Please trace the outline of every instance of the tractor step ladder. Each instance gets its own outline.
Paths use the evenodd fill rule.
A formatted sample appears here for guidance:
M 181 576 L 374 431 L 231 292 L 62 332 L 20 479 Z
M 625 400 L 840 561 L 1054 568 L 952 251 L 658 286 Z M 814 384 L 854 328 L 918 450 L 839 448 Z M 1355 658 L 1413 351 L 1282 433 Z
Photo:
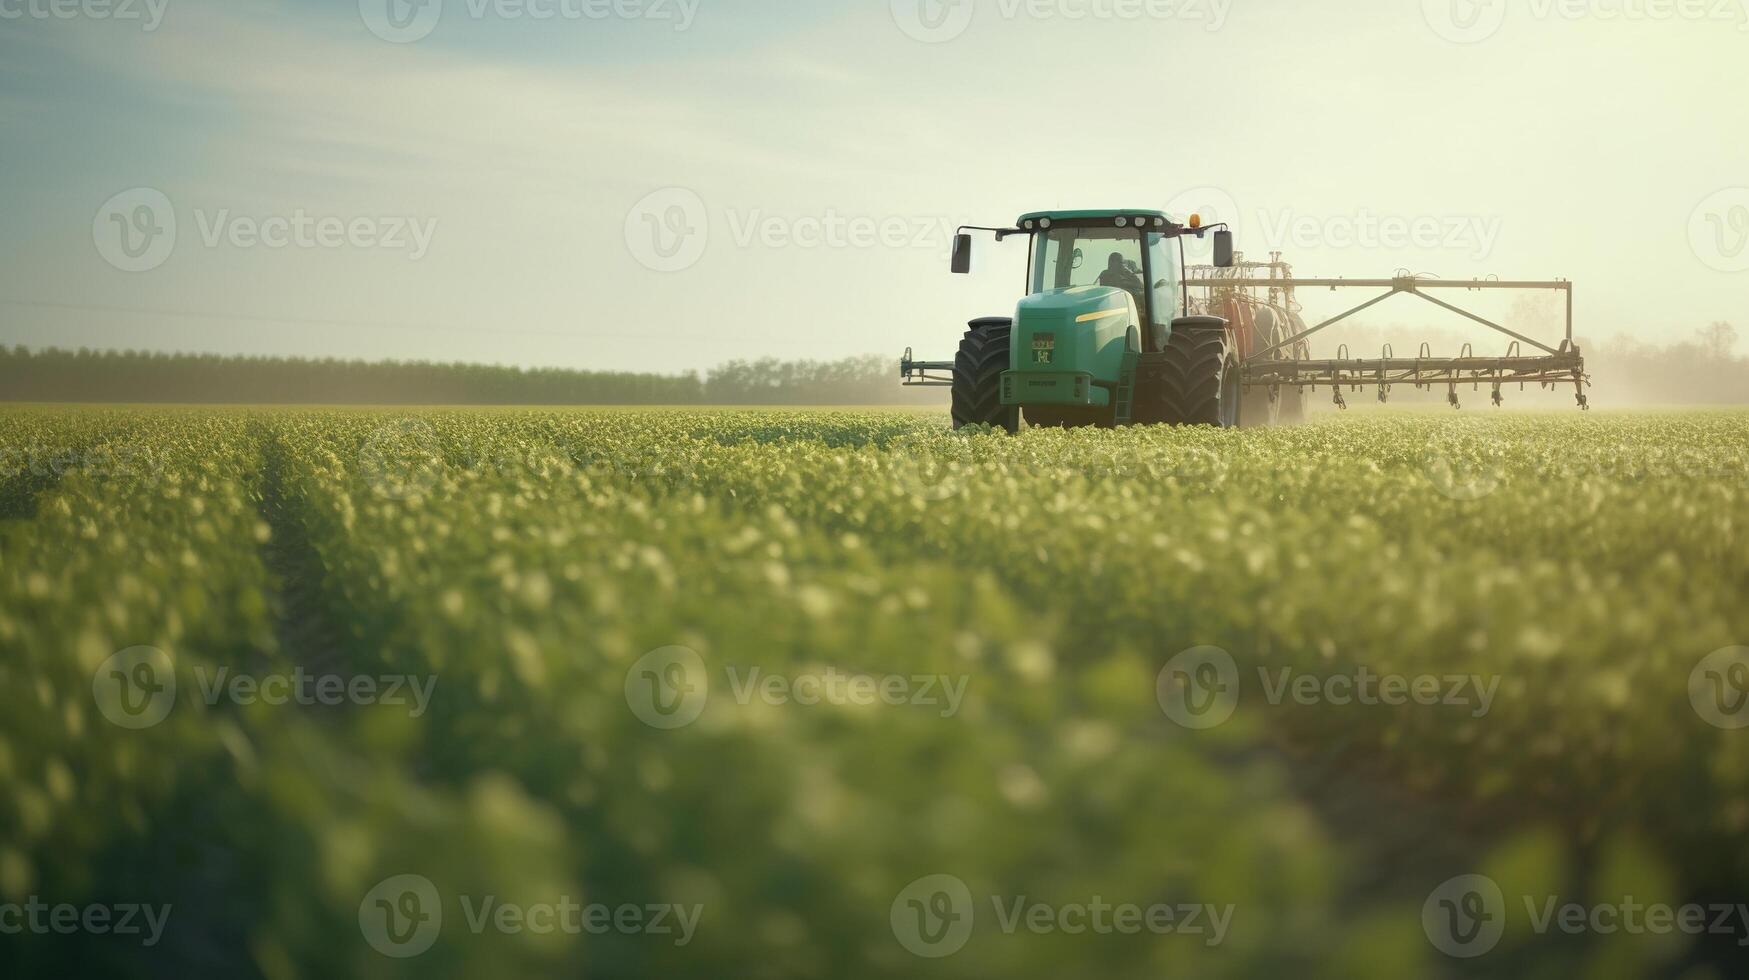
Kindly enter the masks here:
M 1125 352 L 1120 370 L 1118 382 L 1113 394 L 1114 412 L 1114 425 L 1120 427 L 1132 424 L 1133 420 L 1134 397 L 1140 356 L 1134 352 Z

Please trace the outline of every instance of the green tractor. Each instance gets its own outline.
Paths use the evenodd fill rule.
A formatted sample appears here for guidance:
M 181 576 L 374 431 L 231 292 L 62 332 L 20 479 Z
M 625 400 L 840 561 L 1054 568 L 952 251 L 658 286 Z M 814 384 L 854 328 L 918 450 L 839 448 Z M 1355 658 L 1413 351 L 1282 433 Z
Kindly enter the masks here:
M 1183 238 L 1214 234 L 1214 266 L 1229 269 L 1234 262 L 1232 233 L 1223 225 L 1204 226 L 1195 215 L 1182 225 L 1158 210 L 1041 211 L 1022 216 L 1013 228 L 961 228 L 954 241 L 952 272 L 971 272 L 972 231 L 993 232 L 997 241 L 1024 234 L 1029 239 L 1028 287 L 1013 316 L 972 320 L 954 362 L 916 362 L 908 349 L 901 366 L 905 384 L 951 387 L 953 428 L 982 424 L 1017 432 L 1022 417 L 1032 426 L 1062 427 L 1170 424 L 1234 427 L 1244 421 L 1240 348 L 1227 318 L 1191 315 Z

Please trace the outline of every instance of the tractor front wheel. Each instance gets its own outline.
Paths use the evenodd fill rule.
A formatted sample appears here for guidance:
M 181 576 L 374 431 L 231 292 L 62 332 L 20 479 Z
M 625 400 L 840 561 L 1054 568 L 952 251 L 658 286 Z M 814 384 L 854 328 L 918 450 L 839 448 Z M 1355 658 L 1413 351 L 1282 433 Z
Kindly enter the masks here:
M 1228 331 L 1212 329 L 1175 329 L 1171 335 L 1164 351 L 1150 357 L 1144 397 L 1153 404 L 1147 420 L 1176 425 L 1206 425 L 1226 428 L 1237 427 L 1242 419 L 1240 373 L 1236 349 Z
M 965 334 L 955 361 L 952 388 L 952 422 L 955 430 L 972 425 L 985 424 L 1013 433 L 1018 430 L 1019 410 L 1014 406 L 1004 406 L 1001 402 L 1001 375 L 1009 369 L 1012 321 L 1004 318 L 974 320 Z

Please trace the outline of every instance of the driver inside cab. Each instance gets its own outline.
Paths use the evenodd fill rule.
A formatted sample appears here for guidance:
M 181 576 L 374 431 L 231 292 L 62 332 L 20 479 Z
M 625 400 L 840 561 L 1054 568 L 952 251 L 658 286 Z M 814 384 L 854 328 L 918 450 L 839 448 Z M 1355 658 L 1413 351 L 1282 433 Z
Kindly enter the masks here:
M 1145 304 L 1144 295 L 1145 286 L 1138 271 L 1133 269 L 1130 263 L 1125 260 L 1121 253 L 1113 252 L 1109 256 L 1107 269 L 1099 275 L 1098 284 L 1102 286 L 1123 288 L 1132 294 L 1139 308 Z

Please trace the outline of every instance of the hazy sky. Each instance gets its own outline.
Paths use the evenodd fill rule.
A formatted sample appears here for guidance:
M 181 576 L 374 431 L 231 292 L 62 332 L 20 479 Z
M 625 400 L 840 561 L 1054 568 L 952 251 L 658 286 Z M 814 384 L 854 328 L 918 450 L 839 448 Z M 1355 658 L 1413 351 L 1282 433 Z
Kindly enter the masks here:
M 1100 206 L 1205 207 L 1232 221 L 1248 254 L 1283 249 L 1304 275 L 1386 276 L 1399 267 L 1446 277 L 1574 278 L 1581 335 L 1675 339 L 1712 320 L 1749 321 L 1749 0 L 1293 0 L 303 0 L 0 0 L 0 343 L 658 369 L 702 368 L 732 357 L 950 354 L 966 318 L 1009 311 L 1022 283 L 1023 245 L 981 243 L 976 277 L 947 275 L 950 226 L 1005 223 L 1027 209 Z M 1427 319 L 1408 299 L 1397 298 L 1373 322 Z M 1312 317 L 1367 296 L 1304 296 Z

